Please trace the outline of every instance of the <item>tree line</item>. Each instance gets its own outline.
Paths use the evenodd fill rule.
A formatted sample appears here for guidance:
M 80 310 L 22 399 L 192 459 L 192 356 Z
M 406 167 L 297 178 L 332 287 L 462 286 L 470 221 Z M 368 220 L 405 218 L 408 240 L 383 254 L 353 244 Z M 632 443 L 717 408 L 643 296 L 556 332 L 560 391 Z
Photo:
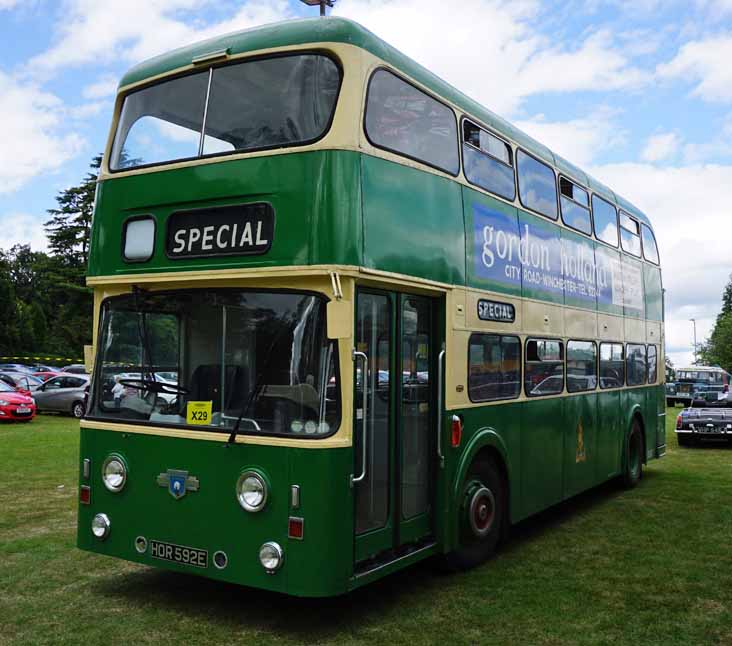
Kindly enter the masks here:
M 716 319 L 715 324 L 709 337 L 699 348 L 700 363 L 706 365 L 717 365 L 732 373 L 732 273 L 722 293 L 722 305 L 721 310 Z
M 83 357 L 83 345 L 91 343 L 93 308 L 92 290 L 86 286 L 85 281 L 97 176 L 101 161 L 101 155 L 93 158 L 89 171 L 79 185 L 60 191 L 56 197 L 57 207 L 47 211 L 49 218 L 43 226 L 48 240 L 48 252 L 33 251 L 29 245 L 17 244 L 8 249 L 0 249 L 0 356 L 48 355 L 73 358 Z

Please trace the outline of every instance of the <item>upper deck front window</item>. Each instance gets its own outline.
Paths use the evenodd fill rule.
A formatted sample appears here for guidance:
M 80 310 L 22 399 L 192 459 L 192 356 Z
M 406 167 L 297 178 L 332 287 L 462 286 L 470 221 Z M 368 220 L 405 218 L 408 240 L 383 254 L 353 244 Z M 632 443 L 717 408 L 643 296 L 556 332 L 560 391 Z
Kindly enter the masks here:
M 299 54 L 259 59 L 215 68 L 164 81 L 131 93 L 124 99 L 110 159 L 110 169 L 118 170 L 224 153 L 249 151 L 308 144 L 322 137 L 331 123 L 340 86 L 341 73 L 335 62 L 323 54 Z

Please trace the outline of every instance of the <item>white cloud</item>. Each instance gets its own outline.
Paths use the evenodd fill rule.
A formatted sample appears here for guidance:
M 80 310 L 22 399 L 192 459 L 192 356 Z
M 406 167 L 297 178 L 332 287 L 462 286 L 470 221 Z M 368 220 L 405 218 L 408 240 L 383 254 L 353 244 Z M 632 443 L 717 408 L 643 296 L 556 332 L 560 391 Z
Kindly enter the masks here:
M 115 94 L 119 80 L 109 75 L 105 75 L 93 83 L 85 87 L 82 91 L 83 97 L 87 99 L 99 99 L 106 98 Z
M 21 0 L 0 0 L 0 10 L 8 10 L 13 9 L 16 5 L 20 4 Z
M 518 127 L 568 160 L 580 166 L 588 165 L 602 153 L 623 143 L 626 137 L 625 131 L 615 121 L 616 111 L 602 107 L 585 117 L 563 122 L 548 122 L 543 115 L 538 115 L 528 120 L 514 122 Z
M 57 97 L 31 84 L 22 84 L 0 71 L 0 121 L 3 125 L 3 140 L 0 149 L 0 194 L 16 190 L 33 177 L 56 170 L 64 163 L 79 153 L 84 145 L 84 140 L 76 133 L 63 132 L 64 105 Z
M 675 133 L 661 133 L 650 136 L 646 141 L 646 145 L 641 153 L 641 160 L 652 163 L 665 160 L 673 156 L 677 151 L 679 147 L 679 136 Z
M 46 251 L 48 243 L 43 225 L 44 219 L 36 217 L 26 213 L 14 212 L 0 215 L 0 249 L 8 249 L 15 244 L 30 244 L 32 251 Z
M 61 67 L 120 60 L 135 62 L 210 37 L 282 19 L 290 15 L 286 0 L 274 0 L 266 4 L 249 0 L 230 18 L 211 25 L 201 24 L 199 10 L 204 11 L 210 0 L 127 0 L 120 2 L 113 0 L 67 0 L 63 8 L 63 20 L 59 24 L 56 42 L 50 49 L 32 59 L 28 67 L 31 72 L 42 70 L 49 72 Z M 101 92 L 105 86 L 89 87 L 89 92 Z
M 536 26 L 541 19 L 540 3 L 528 0 L 507 3 L 496 0 L 465 0 L 447 5 L 443 0 L 405 0 L 397 3 L 378 0 L 340 0 L 333 12 L 356 20 L 475 99 L 499 113 L 508 114 L 516 110 L 527 96 L 543 92 L 603 91 L 637 87 L 647 80 L 648 76 L 633 66 L 621 47 L 615 45 L 611 32 L 600 30 L 578 39 L 568 48 L 555 40 L 541 35 Z
M 676 56 L 670 62 L 657 66 L 657 73 L 660 78 L 667 79 L 680 79 L 697 83 L 691 94 L 707 101 L 718 101 L 725 102 L 732 101 L 732 65 L 728 64 L 732 57 L 732 35 L 720 35 L 701 40 L 688 42 L 682 46 Z
M 727 206 L 732 202 L 732 165 L 703 165 L 664 167 L 638 163 L 622 163 L 596 167 L 591 172 L 644 211 L 653 223 L 661 255 L 666 307 L 667 343 L 672 352 L 685 362 L 680 347 L 691 351 L 692 338 L 690 318 L 697 318 L 697 334 L 699 343 L 707 336 L 721 305 L 721 294 L 732 270 L 729 247 L 732 236 L 732 220 Z
M 732 157 L 732 112 L 724 118 L 721 129 L 711 141 L 700 143 L 690 143 L 685 145 L 683 150 L 684 158 L 687 163 L 697 163 L 716 158 Z

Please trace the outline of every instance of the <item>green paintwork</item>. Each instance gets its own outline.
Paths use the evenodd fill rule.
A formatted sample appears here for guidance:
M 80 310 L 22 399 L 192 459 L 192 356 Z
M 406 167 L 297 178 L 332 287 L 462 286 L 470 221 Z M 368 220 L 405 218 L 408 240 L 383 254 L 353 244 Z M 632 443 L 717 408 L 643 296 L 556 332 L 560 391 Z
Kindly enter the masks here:
M 79 505 L 78 547 L 84 549 L 160 567 L 302 596 L 327 596 L 345 592 L 349 587 L 352 568 L 352 531 L 351 498 L 348 480 L 351 471 L 351 451 L 347 449 L 296 449 L 240 444 L 230 446 L 222 442 L 193 440 L 97 430 L 81 430 L 80 457 L 91 459 L 91 505 Z M 209 550 L 209 563 L 215 551 L 224 550 L 229 558 L 229 566 L 223 571 L 210 565 L 206 570 L 161 561 L 135 552 L 134 539 L 140 535 L 152 539 Z M 235 486 L 240 473 L 250 466 L 263 472 L 271 485 L 268 503 L 262 511 L 250 514 L 240 507 L 235 497 Z M 184 469 L 200 480 L 200 489 L 177 500 L 156 482 L 157 476 L 169 469 Z M 120 493 L 108 492 L 101 481 L 101 464 L 110 453 L 121 454 L 128 466 L 128 481 Z M 258 548 L 266 541 L 278 541 L 285 553 L 285 565 L 274 575 L 266 574 L 258 560 Z M 96 513 L 106 513 L 111 521 L 111 533 L 104 542 L 91 535 L 90 522 Z M 288 540 L 287 519 L 290 514 L 305 518 L 304 541 Z M 292 483 L 301 486 L 301 508 L 290 510 L 289 490 Z
M 352 207 L 360 202 L 359 154 L 345 151 L 318 151 L 227 161 L 112 179 L 102 182 L 93 226 L 88 274 L 92 276 L 149 272 L 315 264 L 360 264 L 361 230 L 358 214 Z M 169 260 L 164 253 L 167 216 L 178 210 L 260 201 L 271 202 L 275 212 L 275 233 L 271 250 L 266 255 Z M 157 231 L 154 255 L 150 261 L 142 263 L 124 263 L 120 251 L 123 223 L 127 218 L 145 214 L 154 215 Z
M 465 251 L 460 186 L 449 180 L 392 162 L 364 155 L 362 159 L 364 253 L 364 266 L 426 278 L 452 284 L 464 284 Z

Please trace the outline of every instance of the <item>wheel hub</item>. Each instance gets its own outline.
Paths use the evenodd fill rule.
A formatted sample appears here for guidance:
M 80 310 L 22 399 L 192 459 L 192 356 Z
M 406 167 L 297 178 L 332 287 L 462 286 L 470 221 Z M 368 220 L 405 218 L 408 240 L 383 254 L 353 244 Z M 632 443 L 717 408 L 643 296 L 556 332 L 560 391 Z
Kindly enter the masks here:
M 477 538 L 483 538 L 491 532 L 495 519 L 495 513 L 496 507 L 494 493 L 482 484 L 470 496 L 468 508 L 468 518 L 471 530 Z

